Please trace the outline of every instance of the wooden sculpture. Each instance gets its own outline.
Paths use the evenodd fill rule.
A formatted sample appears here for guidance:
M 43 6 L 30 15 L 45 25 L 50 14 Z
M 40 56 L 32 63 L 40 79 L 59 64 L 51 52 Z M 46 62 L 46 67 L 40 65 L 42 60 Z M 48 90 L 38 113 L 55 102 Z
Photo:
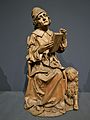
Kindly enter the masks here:
M 28 66 L 28 74 L 27 72 L 28 83 L 27 88 L 25 94 L 25 101 L 24 108 L 28 111 L 37 116 L 56 116 L 64 114 L 66 111 L 73 110 L 78 110 L 78 71 L 72 67 L 70 67 L 66 68 L 62 66 L 55 53 L 57 52 L 60 53 L 64 52 L 67 46 L 67 32 L 66 30 L 62 28 L 56 33 L 52 32 L 48 27 L 51 23 L 51 20 L 46 11 L 38 7 L 34 7 L 32 11 L 32 16 L 34 27 L 35 30 L 27 37 L 27 57 L 26 55 Z

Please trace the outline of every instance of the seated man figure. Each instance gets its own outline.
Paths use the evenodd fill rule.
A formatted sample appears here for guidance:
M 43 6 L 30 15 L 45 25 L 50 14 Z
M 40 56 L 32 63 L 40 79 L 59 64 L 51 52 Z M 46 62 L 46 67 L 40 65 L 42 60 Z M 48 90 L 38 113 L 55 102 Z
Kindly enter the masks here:
M 66 30 L 64 29 L 60 29 L 60 32 L 59 30 L 58 34 L 51 31 L 48 27 L 50 25 L 51 21 L 51 20 L 46 11 L 38 7 L 34 7 L 32 11 L 32 17 L 35 30 L 33 31 L 31 35 L 28 36 L 27 41 L 27 56 L 26 56 L 28 64 L 28 74 L 27 72 L 28 83 L 27 88 L 25 94 L 25 103 L 24 108 L 30 112 L 34 115 L 43 116 L 56 116 L 61 115 L 67 111 L 74 108 L 74 109 L 77 109 L 78 107 L 77 101 L 77 97 L 72 97 L 71 102 L 72 104 L 68 105 L 68 102 L 70 97 L 68 94 L 68 88 L 69 74 L 68 75 L 69 69 L 70 68 L 66 69 L 62 66 L 55 53 L 57 52 L 60 53 L 64 52 L 65 48 L 67 47 Z M 60 41 L 58 47 L 55 47 L 55 38 L 57 38 L 57 35 L 59 39 L 59 35 L 60 37 Z M 75 103 L 73 103 L 72 102 L 73 99 Z M 73 81 L 72 79 L 71 82 Z M 76 87 L 76 82 L 75 85 Z M 71 92 L 71 87 L 70 90 Z

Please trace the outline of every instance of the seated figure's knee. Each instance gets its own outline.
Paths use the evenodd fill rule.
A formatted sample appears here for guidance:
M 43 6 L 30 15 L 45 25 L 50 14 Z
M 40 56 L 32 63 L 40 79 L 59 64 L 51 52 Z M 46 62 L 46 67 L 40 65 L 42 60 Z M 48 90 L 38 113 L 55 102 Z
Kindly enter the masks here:
M 63 74 L 61 70 L 57 69 L 56 70 L 57 76 L 61 79 L 63 79 Z

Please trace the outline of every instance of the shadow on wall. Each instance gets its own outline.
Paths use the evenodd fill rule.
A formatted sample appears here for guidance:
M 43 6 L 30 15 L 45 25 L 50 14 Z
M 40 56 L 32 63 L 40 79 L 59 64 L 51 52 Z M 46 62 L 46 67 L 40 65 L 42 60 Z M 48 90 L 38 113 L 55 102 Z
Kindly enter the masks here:
M 8 82 L 7 81 L 7 77 L 4 73 L 1 67 L 0 68 L 0 91 L 11 91 L 11 88 Z
M 84 86 L 83 90 L 85 91 L 83 92 L 90 92 L 90 71 L 89 69 L 88 76 L 85 86 L 84 84 Z

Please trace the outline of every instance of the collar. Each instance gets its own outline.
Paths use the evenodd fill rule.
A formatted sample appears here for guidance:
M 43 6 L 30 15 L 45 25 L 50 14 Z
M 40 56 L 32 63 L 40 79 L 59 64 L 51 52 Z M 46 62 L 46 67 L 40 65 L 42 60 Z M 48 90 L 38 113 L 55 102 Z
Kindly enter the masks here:
M 47 34 L 51 36 L 53 33 L 53 32 L 48 29 L 46 32 Z
M 44 37 L 43 36 L 45 32 L 45 31 L 39 29 L 35 29 L 37 30 L 33 31 L 33 35 L 34 34 L 40 37 Z M 48 29 L 46 32 L 47 34 L 51 36 L 53 33 L 53 32 Z

